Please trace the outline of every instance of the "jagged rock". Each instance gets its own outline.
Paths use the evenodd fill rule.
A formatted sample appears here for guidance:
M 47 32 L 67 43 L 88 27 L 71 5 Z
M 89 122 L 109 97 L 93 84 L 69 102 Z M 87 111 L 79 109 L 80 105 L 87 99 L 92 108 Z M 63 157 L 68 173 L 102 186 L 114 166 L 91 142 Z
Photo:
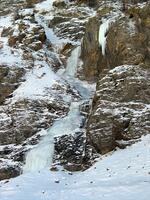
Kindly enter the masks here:
M 82 41 L 81 48 L 81 58 L 83 61 L 83 63 L 82 70 L 78 71 L 78 76 L 82 79 L 83 79 L 94 82 L 97 76 L 98 71 L 97 69 L 100 52 L 98 38 L 99 22 L 96 17 L 93 17 L 89 19 L 89 21 L 86 26 L 86 31 L 84 37 Z M 91 56 L 86 56 L 89 55 Z
M 47 128 L 53 123 L 54 119 L 61 115 L 65 115 L 64 114 L 69 111 L 67 106 L 60 103 L 54 101 L 54 102 L 49 103 L 44 101 L 24 100 L 23 101 L 19 101 L 9 107 L 1 108 L 0 113 L 0 131 L 1 129 L 0 136 L 0 144 L 13 144 L 11 143 L 19 144 L 21 143 L 39 131 L 43 128 Z M 46 110 L 47 112 L 48 110 L 51 114 L 51 115 L 47 114 Z M 53 113 L 55 114 L 53 116 L 52 113 Z
M 80 110 L 81 114 L 87 118 L 90 112 L 91 106 L 89 101 L 85 101 L 84 103 L 80 105 Z
M 149 38 L 149 14 L 150 6 L 148 5 L 143 8 L 134 9 L 133 7 L 122 17 L 116 20 L 116 22 L 110 23 L 110 27 L 107 33 L 106 53 L 104 57 L 100 52 L 97 67 L 97 73 L 99 76 L 96 89 L 96 93 L 93 101 L 91 113 L 88 120 L 87 127 L 87 135 L 89 143 L 95 147 L 96 151 L 103 154 L 113 150 L 118 143 L 116 140 L 131 140 L 133 141 L 145 134 L 149 134 L 150 129 L 149 122 L 150 112 L 149 101 L 150 97 L 149 88 L 150 83 L 149 74 Z M 119 66 L 124 64 L 128 64 L 125 66 Z
M 41 2 L 43 0 L 26 0 L 26 6 L 27 8 L 31 8 L 37 3 Z
M 49 22 L 49 27 L 54 29 L 55 34 L 59 36 L 61 38 L 68 38 L 71 40 L 75 41 L 79 41 L 82 37 L 84 34 L 85 29 L 85 25 L 87 21 L 90 16 L 90 10 L 89 10 L 83 6 L 84 7 L 79 7 L 76 5 L 71 6 L 70 4 L 70 6 L 68 9 L 64 8 L 59 9 L 57 8 L 55 13 L 53 17 Z
M 32 42 L 32 44 L 29 44 L 28 47 L 30 47 L 32 50 L 37 51 L 41 49 L 42 49 L 42 42 L 40 41 L 36 41 L 38 42 Z
M 86 138 L 83 132 L 78 132 L 73 135 L 64 135 L 59 137 L 55 137 L 54 148 L 54 153 L 53 162 L 58 164 L 63 165 L 64 168 L 69 171 L 77 171 L 84 170 L 90 166 L 94 159 L 92 148 L 88 145 L 86 145 Z
M 149 67 L 150 48 L 149 43 L 150 38 L 149 33 L 149 14 L 150 6 L 146 6 L 147 9 L 138 9 L 139 13 L 138 15 L 133 9 L 129 11 L 128 10 L 129 14 L 127 14 L 110 27 L 107 37 L 107 41 L 106 54 L 105 61 L 102 66 L 107 65 L 109 69 L 114 68 L 114 66 L 119 66 L 124 64 L 133 65 L 143 65 Z M 101 61 L 99 61 L 99 67 L 103 68 L 100 66 Z M 133 17 L 131 19 L 131 13 Z
M 43 27 L 37 24 L 36 24 L 34 15 L 31 17 L 34 19 L 30 19 L 30 22 L 27 26 L 25 18 L 27 16 L 22 14 L 24 13 L 22 13 L 17 17 L 23 19 L 21 20 L 16 20 L 15 26 L 11 30 L 7 31 L 7 33 L 9 37 L 8 42 L 9 46 L 13 47 L 14 45 L 19 46 L 20 44 L 21 43 L 23 47 L 27 46 L 33 50 L 37 51 L 41 49 L 42 48 L 42 44 L 46 41 L 46 35 L 44 30 Z M 29 11 L 29 15 L 30 17 L 30 13 Z
M 9 95 L 19 86 L 19 82 L 20 82 L 24 74 L 25 70 L 22 68 L 18 68 L 14 66 L 12 67 L 13 66 L 4 65 L 0 65 L 0 104 L 2 104 Z
M 98 81 L 97 86 L 97 90 L 93 102 L 92 109 L 87 125 L 87 135 L 89 143 L 94 146 L 97 152 L 104 154 L 114 149 L 116 145 L 115 140 L 129 140 L 136 139 L 142 136 L 142 135 L 149 134 L 150 128 L 149 120 L 150 118 L 150 105 L 149 107 L 150 100 L 150 96 L 149 89 L 150 85 L 149 70 L 143 69 L 138 66 L 121 66 L 110 70 L 106 76 Z

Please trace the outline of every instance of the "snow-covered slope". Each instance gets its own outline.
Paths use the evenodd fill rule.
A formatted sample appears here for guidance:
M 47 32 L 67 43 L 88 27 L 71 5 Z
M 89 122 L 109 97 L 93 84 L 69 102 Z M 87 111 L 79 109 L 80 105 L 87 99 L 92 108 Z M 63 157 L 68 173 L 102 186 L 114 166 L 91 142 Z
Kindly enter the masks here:
M 107 155 L 97 162 L 93 167 L 88 170 L 83 172 L 73 173 L 72 174 L 64 171 L 55 172 L 51 172 L 47 170 L 40 171 L 35 173 L 27 173 L 9 181 L 9 183 L 1 182 L 0 189 L 0 199 L 3 200 L 11 200 L 9 199 L 18 200 L 31 200 L 35 199 L 42 200 L 54 200 L 58 199 L 63 200 L 70 200 L 68 199 L 77 200 L 75 199 L 84 200 L 95 200 L 99 199 L 104 200 L 136 200 L 149 200 L 150 194 L 150 162 L 149 158 L 150 152 L 150 136 L 142 137 L 142 141 L 133 145 L 124 150 L 119 150 L 115 152 L 111 155 Z

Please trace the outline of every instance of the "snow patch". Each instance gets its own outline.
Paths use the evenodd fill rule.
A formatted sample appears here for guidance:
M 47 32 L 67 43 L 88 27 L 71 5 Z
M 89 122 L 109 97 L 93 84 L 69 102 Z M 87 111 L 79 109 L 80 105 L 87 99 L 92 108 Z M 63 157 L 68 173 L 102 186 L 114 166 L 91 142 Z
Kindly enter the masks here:
M 19 99 L 25 99 L 23 98 L 32 99 L 41 99 L 46 98 L 47 94 L 47 89 L 49 88 L 59 80 L 59 79 L 51 69 L 49 65 L 45 62 L 44 61 L 40 62 L 41 61 L 35 61 L 35 66 L 33 70 L 29 72 L 26 76 L 26 81 L 22 83 L 20 87 L 13 93 L 13 101 L 15 101 Z

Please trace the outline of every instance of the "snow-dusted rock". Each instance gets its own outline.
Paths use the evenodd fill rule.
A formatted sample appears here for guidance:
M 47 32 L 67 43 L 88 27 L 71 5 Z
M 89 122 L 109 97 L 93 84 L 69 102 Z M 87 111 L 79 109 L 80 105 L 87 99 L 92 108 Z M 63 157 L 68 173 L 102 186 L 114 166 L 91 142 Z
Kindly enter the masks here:
M 112 70 L 110 70 L 106 76 L 98 81 L 97 86 L 97 90 L 93 102 L 91 114 L 90 114 L 87 127 L 87 134 L 90 144 L 92 144 L 99 153 L 106 153 L 114 149 L 116 145 L 116 140 L 130 140 L 139 138 L 143 135 L 149 134 L 150 130 L 149 120 L 150 118 L 150 96 L 149 89 L 150 85 L 149 70 L 145 70 L 138 66 L 126 66 L 118 66 Z

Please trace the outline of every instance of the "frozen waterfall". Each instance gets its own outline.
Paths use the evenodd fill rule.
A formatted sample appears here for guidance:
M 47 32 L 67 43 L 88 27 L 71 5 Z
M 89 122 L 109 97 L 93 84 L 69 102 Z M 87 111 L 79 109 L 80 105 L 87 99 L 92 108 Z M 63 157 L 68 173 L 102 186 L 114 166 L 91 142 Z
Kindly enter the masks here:
M 54 147 L 54 137 L 56 136 L 60 136 L 66 134 L 71 134 L 78 130 L 78 128 L 80 124 L 82 121 L 82 117 L 80 116 L 79 109 L 80 102 L 73 102 L 70 107 L 70 110 L 67 116 L 55 122 L 52 127 L 48 130 L 48 134 L 45 136 L 43 138 L 36 147 L 31 150 L 27 153 L 26 159 L 26 163 L 24 167 L 24 172 L 37 171 L 38 171 L 44 168 L 49 168 L 52 162 L 53 153 Z

